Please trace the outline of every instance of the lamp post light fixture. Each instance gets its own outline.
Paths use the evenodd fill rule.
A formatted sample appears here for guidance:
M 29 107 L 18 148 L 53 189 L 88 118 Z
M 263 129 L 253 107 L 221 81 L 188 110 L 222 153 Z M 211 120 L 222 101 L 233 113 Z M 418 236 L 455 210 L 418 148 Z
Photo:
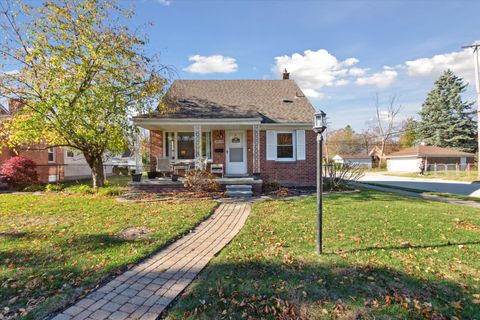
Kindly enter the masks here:
M 320 254 L 322 253 L 322 229 L 323 219 L 322 215 L 323 207 L 322 199 L 323 187 L 322 164 L 323 158 L 323 133 L 326 129 L 326 115 L 322 110 L 314 114 L 314 122 L 313 129 L 317 134 L 317 253 Z

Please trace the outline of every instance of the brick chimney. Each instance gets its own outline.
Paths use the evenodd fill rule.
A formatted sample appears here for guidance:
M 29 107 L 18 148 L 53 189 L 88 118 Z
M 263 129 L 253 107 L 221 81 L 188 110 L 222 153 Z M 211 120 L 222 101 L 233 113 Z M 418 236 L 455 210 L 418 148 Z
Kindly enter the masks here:
M 289 74 L 291 73 L 288 73 L 286 67 L 284 70 L 283 76 L 283 80 L 288 80 L 289 78 Z

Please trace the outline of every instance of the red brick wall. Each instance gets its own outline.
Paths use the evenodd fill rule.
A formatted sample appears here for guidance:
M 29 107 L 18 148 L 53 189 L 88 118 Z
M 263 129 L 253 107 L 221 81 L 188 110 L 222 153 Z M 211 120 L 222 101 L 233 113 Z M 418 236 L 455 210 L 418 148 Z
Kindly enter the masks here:
M 64 180 L 64 170 L 63 166 L 64 162 L 64 149 L 60 148 L 54 148 L 55 154 L 54 162 L 48 162 L 48 149 L 35 150 L 33 146 L 31 150 L 20 150 L 19 155 L 27 158 L 33 161 L 37 164 L 37 172 L 39 181 L 44 183 L 48 182 L 48 175 L 56 175 L 60 182 Z
M 436 157 L 434 158 L 427 158 L 427 163 L 430 164 L 435 164 L 433 163 L 442 164 L 460 164 L 460 157 Z M 466 163 L 474 164 L 474 157 L 467 157 L 466 159 Z
M 226 149 L 225 140 L 225 130 L 213 130 L 212 133 L 213 146 L 212 155 L 213 159 L 213 163 L 218 164 L 223 164 L 224 168 L 224 172 L 225 170 L 225 165 L 226 167 L 225 160 Z M 214 151 L 222 148 L 223 152 L 218 152 Z
M 156 166 L 156 158 L 159 157 L 163 157 L 164 153 L 163 152 L 163 132 L 161 131 L 155 130 L 151 130 L 150 133 L 150 163 L 154 166 Z
M 264 182 L 269 182 L 276 181 L 286 186 L 296 186 L 300 187 L 305 186 L 316 186 L 316 134 L 310 130 L 305 130 L 306 150 L 306 160 L 299 160 L 292 162 L 281 162 L 266 160 L 266 131 L 262 130 L 260 132 L 260 165 L 261 177 Z
M 253 175 L 253 130 L 247 130 L 247 171 L 249 175 Z
M 11 149 L 7 148 L 2 148 L 0 155 L 0 166 L 9 158 L 12 156 L 14 156 L 14 152 Z

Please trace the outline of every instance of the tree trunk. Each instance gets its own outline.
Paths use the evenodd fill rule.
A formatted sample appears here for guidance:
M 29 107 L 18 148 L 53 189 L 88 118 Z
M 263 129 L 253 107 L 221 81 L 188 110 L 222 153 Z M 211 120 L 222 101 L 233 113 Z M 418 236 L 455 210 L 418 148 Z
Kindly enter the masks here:
M 381 153 L 380 162 L 382 166 L 385 162 L 385 147 L 386 141 L 382 139 L 381 146 Z
M 105 178 L 103 164 L 103 160 L 101 155 L 91 155 L 84 152 L 84 155 L 86 160 L 89 165 L 92 172 L 92 184 L 94 188 L 103 187 L 104 185 Z

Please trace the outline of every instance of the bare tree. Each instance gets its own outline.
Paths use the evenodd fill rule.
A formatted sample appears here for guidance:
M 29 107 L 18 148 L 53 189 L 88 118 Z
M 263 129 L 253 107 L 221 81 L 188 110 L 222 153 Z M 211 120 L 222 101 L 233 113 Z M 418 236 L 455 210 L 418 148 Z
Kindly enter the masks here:
M 386 110 L 382 110 L 380 105 L 379 98 L 378 93 L 376 96 L 376 118 L 375 125 L 373 129 L 378 138 L 380 144 L 382 159 L 385 154 L 385 147 L 388 141 L 389 141 L 398 134 L 398 123 L 395 121 L 398 115 L 402 108 L 402 106 L 397 104 L 396 100 L 396 96 L 392 96 L 389 100 Z

